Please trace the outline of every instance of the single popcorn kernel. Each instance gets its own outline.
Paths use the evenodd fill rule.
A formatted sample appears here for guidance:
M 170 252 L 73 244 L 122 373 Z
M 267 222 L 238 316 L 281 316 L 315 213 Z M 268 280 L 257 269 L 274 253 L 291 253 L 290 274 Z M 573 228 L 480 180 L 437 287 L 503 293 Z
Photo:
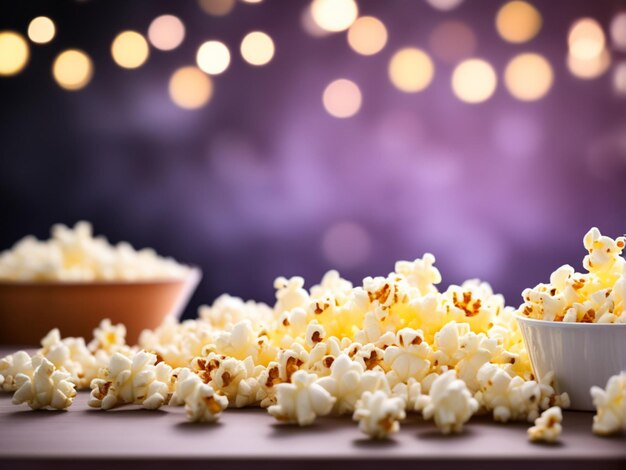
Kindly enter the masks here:
M 528 436 L 530 441 L 537 442 L 542 442 L 553 443 L 557 441 L 561 433 L 562 429 L 561 423 L 562 421 L 562 413 L 560 407 L 554 406 L 543 412 L 540 417 L 535 420 L 534 426 L 528 429 Z

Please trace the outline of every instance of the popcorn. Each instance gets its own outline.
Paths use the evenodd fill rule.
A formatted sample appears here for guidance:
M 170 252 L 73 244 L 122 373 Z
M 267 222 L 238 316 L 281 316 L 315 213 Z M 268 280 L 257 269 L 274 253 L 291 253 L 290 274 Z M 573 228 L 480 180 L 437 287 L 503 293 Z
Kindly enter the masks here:
M 108 368 L 102 370 L 101 377 L 94 379 L 91 383 L 91 391 L 89 406 L 106 410 L 125 404 L 135 404 L 140 405 L 147 409 L 158 409 L 169 400 L 173 380 L 171 367 L 163 362 L 156 364 L 158 358 L 154 354 L 141 351 L 130 358 L 116 352 L 112 357 Z
M 348 355 L 342 353 L 333 362 L 330 368 L 331 375 L 319 379 L 318 384 L 330 393 L 334 398 L 334 411 L 338 414 L 344 414 L 353 413 L 356 403 L 363 393 L 362 378 L 365 369 L 357 362 L 352 361 Z
M 188 419 L 193 422 L 213 422 L 217 420 L 220 413 L 226 409 L 228 405 L 228 399 L 225 397 L 215 392 L 211 386 L 206 384 L 195 374 L 189 368 L 184 368 L 177 371 L 178 376 L 175 385 L 175 390 L 170 400 L 170 405 L 184 405 Z
M 51 238 L 46 241 L 39 241 L 29 235 L 16 243 L 12 249 L 0 253 L 0 279 L 16 281 L 131 281 L 138 280 L 184 278 L 188 273 L 190 268 L 176 263 L 173 259 L 159 257 L 153 250 L 147 249 L 136 251 L 128 243 L 120 243 L 115 246 L 110 245 L 104 237 L 93 237 L 91 224 L 79 221 L 72 229 L 62 225 L 54 225 L 51 230 Z
M 15 384 L 17 388 L 12 400 L 13 404 L 27 403 L 32 409 L 50 408 L 60 410 L 68 408 L 72 404 L 73 400 L 76 395 L 75 385 L 70 379 L 70 374 L 62 370 L 56 369 L 54 365 L 44 357 L 38 355 L 32 358 L 32 366 L 34 370 L 32 375 L 18 373 L 15 379 Z
M 423 334 L 421 331 L 408 328 L 404 328 L 397 333 L 395 343 L 398 346 L 389 346 L 384 353 L 384 360 L 400 381 L 406 381 L 411 377 L 415 378 L 419 381 L 428 373 L 430 365 L 428 358 L 432 351 L 423 339 Z
M 597 386 L 592 387 L 590 391 L 596 411 L 596 415 L 594 417 L 592 430 L 595 434 L 602 435 L 608 435 L 620 432 L 622 430 L 626 430 L 626 372 L 621 372 L 620 374 L 610 377 L 608 381 L 605 390 Z
M 456 372 L 452 370 L 444 373 L 434 380 L 428 396 L 424 396 L 420 397 L 420 404 L 423 408 L 423 415 L 426 420 L 433 418 L 437 427 L 445 434 L 460 432 L 462 431 L 463 426 L 478 409 L 478 403 L 472 396 L 464 382 L 456 378 Z
M 7 392 L 13 392 L 17 390 L 18 386 L 16 382 L 16 375 L 21 374 L 32 378 L 34 371 L 30 355 L 24 351 L 18 351 L 18 352 L 8 355 L 1 359 L 0 360 L 0 390 Z
M 540 417 L 536 419 L 534 425 L 528 429 L 528 436 L 531 441 L 536 442 L 542 442 L 553 443 L 557 441 L 561 433 L 562 429 L 561 423 L 562 421 L 562 415 L 561 408 L 554 406 L 543 412 Z
M 199 308 L 199 318 L 210 324 L 213 329 L 218 330 L 229 330 L 236 324 L 244 320 L 248 320 L 254 324 L 268 324 L 272 321 L 273 315 L 272 309 L 265 304 L 251 301 L 245 302 L 240 298 L 224 294 L 216 299 L 211 306 L 204 305 Z
M 89 387 L 91 381 L 96 375 L 98 371 L 96 359 L 89 350 L 83 338 L 66 337 L 62 339 L 58 329 L 53 329 L 42 339 L 41 344 L 42 348 L 37 352 L 52 362 L 57 369 L 62 369 L 70 373 L 71 379 L 79 389 L 85 389 Z
M 310 374 L 305 371 L 296 371 L 291 378 L 291 383 L 282 383 L 277 386 L 277 404 L 269 407 L 268 412 L 278 420 L 292 423 L 296 423 L 301 426 L 309 425 L 313 423 L 317 416 L 323 416 L 329 414 L 333 408 L 336 399 L 327 392 L 317 381 L 317 376 Z
M 356 405 L 356 409 L 353 415 L 353 419 L 359 422 L 359 430 L 373 438 L 380 439 L 386 438 L 391 434 L 399 431 L 399 421 L 406 417 L 404 409 L 405 405 L 405 401 L 401 398 L 397 397 L 390 397 L 384 392 L 379 390 L 373 392 L 365 391 Z
M 562 266 L 553 273 L 548 284 L 539 284 L 531 289 L 525 289 L 522 294 L 524 301 L 517 313 L 530 318 L 552 321 L 603 323 L 626 322 L 624 298 L 626 298 L 626 262 L 622 255 L 626 242 L 625 236 L 614 239 L 601 235 L 600 231 L 594 227 L 585 235 L 583 243 L 588 252 L 582 261 L 587 273 L 578 273 L 569 265 Z
M 113 325 L 109 319 L 104 319 L 94 331 L 93 334 L 93 339 L 88 345 L 88 349 L 93 353 L 100 350 L 109 353 L 115 352 L 126 346 L 126 327 L 122 324 Z

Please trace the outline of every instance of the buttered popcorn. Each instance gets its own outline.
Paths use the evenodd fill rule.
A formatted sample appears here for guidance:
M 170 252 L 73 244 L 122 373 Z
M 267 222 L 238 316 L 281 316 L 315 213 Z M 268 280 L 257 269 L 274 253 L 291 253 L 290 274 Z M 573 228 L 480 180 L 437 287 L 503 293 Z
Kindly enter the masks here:
M 536 442 L 542 442 L 553 443 L 557 441 L 562 431 L 562 413 L 561 408 L 555 406 L 548 409 L 542 413 L 540 417 L 535 420 L 534 426 L 528 429 L 528 436 L 531 441 Z
M 524 302 L 520 307 L 518 313 L 529 318 L 551 321 L 594 323 L 626 323 L 625 307 L 626 289 L 626 261 L 622 255 L 626 242 L 626 237 L 611 238 L 601 235 L 600 231 L 594 227 L 584 236 L 583 243 L 588 253 L 583 260 L 583 266 L 587 272 L 578 274 L 572 266 L 564 265 L 550 275 L 550 283 L 540 284 L 531 289 L 525 289 L 522 294 Z
M 614 434 L 626 429 L 626 372 L 621 372 L 620 374 L 610 377 L 606 385 L 606 389 L 596 386 L 592 387 L 590 391 L 596 411 L 593 422 L 593 433 L 600 435 L 607 435 Z
M 45 241 L 38 240 L 31 236 L 26 237 L 16 243 L 12 249 L 0 253 L 0 279 L 15 281 L 99 281 L 160 279 L 181 278 L 188 274 L 190 268 L 176 263 L 173 259 L 160 257 L 151 249 L 136 250 L 127 243 L 123 242 L 113 246 L 104 237 L 93 237 L 91 224 L 87 222 L 79 222 L 72 228 L 60 224 L 52 226 L 50 239 Z
M 479 408 L 499 421 L 536 419 L 547 407 L 567 405 L 567 397 L 556 395 L 549 376 L 536 381 L 511 307 L 485 283 L 474 279 L 439 291 L 440 275 L 433 256 L 427 253 L 421 260 L 397 262 L 394 271 L 385 276 L 368 277 L 357 287 L 332 270 L 307 291 L 302 277 L 278 278 L 275 283 L 276 301 L 273 306 L 224 295 L 216 299 L 213 305 L 201 307 L 198 319 L 179 322 L 169 317 L 159 328 L 142 332 L 137 348 L 126 345 L 123 326 L 102 321 L 89 345 L 77 338 L 62 338 L 57 330 L 47 335 L 38 354 L 46 357 L 60 370 L 66 371 L 79 388 L 91 385 L 90 406 L 106 409 L 130 403 L 154 409 L 167 403 L 185 405 L 190 420 L 211 421 L 226 407 L 261 406 L 279 420 L 305 425 L 324 415 L 353 415 L 367 434 L 377 438 L 391 433 L 406 412 L 420 412 L 444 432 L 458 432 Z M 1 387 L 11 389 L 17 372 L 33 373 L 27 354 L 0 360 Z M 595 268 L 610 272 L 616 267 L 596 253 L 589 261 Z M 553 279 L 565 292 L 569 271 L 563 270 Z

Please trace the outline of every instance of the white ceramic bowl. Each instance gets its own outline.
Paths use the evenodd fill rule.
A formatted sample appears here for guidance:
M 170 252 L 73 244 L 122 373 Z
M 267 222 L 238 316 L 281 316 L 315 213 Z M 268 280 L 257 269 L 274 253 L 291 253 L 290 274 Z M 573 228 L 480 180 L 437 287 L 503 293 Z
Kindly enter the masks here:
M 516 317 L 530 357 L 535 376 L 540 377 L 553 370 L 555 374 L 558 393 L 567 392 L 571 401 L 571 410 L 594 411 L 589 388 L 595 385 L 605 388 L 608 378 L 626 369 L 626 324 L 603 324 L 555 322 Z

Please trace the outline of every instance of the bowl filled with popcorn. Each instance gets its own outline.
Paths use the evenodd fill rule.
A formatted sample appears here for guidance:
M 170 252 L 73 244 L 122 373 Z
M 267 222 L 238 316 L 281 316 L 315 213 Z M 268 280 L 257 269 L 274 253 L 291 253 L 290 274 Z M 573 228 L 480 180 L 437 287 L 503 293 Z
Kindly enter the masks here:
M 61 225 L 52 226 L 50 239 L 43 241 L 28 236 L 19 241 L 9 250 L 0 253 L 0 344 L 36 344 L 47 331 L 58 327 L 71 336 L 88 336 L 104 317 L 125 324 L 129 340 L 136 341 L 141 331 L 146 328 L 156 328 L 167 316 L 177 316 L 182 312 L 201 277 L 199 269 L 180 264 L 170 258 L 163 258 L 150 249 L 135 250 L 128 242 L 111 245 L 104 237 L 94 237 L 90 223 L 80 221 L 72 228 Z
M 622 255 L 626 242 L 624 236 L 614 239 L 602 235 L 597 228 L 592 228 L 585 236 L 583 242 L 588 254 L 583 258 L 584 273 L 576 272 L 572 266 L 563 265 L 551 274 L 549 283 L 543 283 L 522 292 L 524 303 L 519 307 L 517 319 L 535 372 L 538 376 L 551 370 L 555 373 L 557 390 L 568 393 L 573 410 L 593 410 L 597 395 L 590 391 L 595 386 L 604 385 L 610 377 L 626 370 L 626 261 Z

